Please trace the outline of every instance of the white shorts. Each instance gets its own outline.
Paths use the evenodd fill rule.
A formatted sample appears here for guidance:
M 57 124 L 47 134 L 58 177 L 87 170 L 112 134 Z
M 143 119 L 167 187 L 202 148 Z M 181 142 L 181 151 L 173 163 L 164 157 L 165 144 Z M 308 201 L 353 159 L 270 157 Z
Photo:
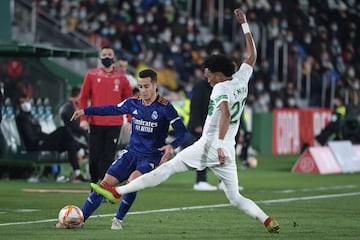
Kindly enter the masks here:
M 219 162 L 217 151 L 215 143 L 210 143 L 206 142 L 202 137 L 198 141 L 178 153 L 173 160 L 178 161 L 180 160 L 185 163 L 188 167 L 193 168 L 197 170 L 201 170 L 207 167 L 211 169 L 218 178 L 224 182 L 226 188 L 230 190 L 231 188 L 238 189 L 238 183 L 237 168 L 235 160 L 235 147 L 232 145 L 225 146 L 225 155 L 226 157 L 225 162 L 222 166 Z

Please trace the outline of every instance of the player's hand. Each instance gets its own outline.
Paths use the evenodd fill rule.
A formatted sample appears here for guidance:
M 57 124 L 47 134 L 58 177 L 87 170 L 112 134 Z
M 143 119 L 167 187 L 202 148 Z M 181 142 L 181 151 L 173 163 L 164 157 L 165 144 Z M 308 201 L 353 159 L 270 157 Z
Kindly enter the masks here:
M 200 125 L 198 128 L 197 126 L 194 130 L 196 133 L 201 135 L 203 131 L 203 129 Z
M 126 134 L 131 134 L 132 128 L 132 124 L 128 122 L 127 122 L 124 127 L 124 130 Z
M 169 145 L 165 145 L 157 150 L 164 151 L 164 153 L 160 161 L 159 165 L 163 164 L 165 162 L 171 158 L 173 154 L 173 149 L 172 145 L 168 144 Z
M 218 157 L 219 161 L 219 162 L 222 166 L 225 162 L 225 154 L 223 148 L 217 148 Z
M 88 121 L 85 120 L 80 122 L 80 127 L 83 129 L 87 131 L 89 131 L 89 125 Z
M 76 110 L 73 114 L 70 120 L 71 121 L 76 120 L 85 114 L 84 111 L 85 110 L 79 109 L 81 110 Z
M 247 22 L 245 13 L 239 8 L 237 9 L 235 9 L 234 12 L 236 18 L 238 22 L 239 23 L 241 24 Z

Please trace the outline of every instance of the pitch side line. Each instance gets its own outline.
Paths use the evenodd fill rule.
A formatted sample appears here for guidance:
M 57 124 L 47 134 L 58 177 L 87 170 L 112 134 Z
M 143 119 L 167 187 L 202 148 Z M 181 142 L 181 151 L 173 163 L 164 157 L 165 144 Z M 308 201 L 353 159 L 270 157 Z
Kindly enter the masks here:
M 285 198 L 281 199 L 265 200 L 256 201 L 254 202 L 267 204 L 276 203 L 280 203 L 298 201 L 309 200 L 313 200 L 329 198 L 334 198 L 360 195 L 360 192 L 354 192 L 350 193 L 330 194 L 323 195 L 319 195 L 303 197 Z M 213 208 L 224 207 L 231 206 L 231 204 L 217 204 L 213 205 L 194 206 L 188 207 L 172 208 L 164 209 L 152 210 L 133 212 L 129 212 L 128 215 L 135 215 L 153 213 L 170 212 L 188 210 L 198 209 Z M 59 220 L 57 219 L 47 219 L 45 220 L 32 221 L 24 222 L 20 222 L 6 223 L 0 224 L 0 227 L 5 226 L 30 224 L 39 223 L 54 222 Z M 106 217 L 113 216 L 114 213 L 110 214 L 103 214 L 92 216 L 89 218 L 102 217 Z

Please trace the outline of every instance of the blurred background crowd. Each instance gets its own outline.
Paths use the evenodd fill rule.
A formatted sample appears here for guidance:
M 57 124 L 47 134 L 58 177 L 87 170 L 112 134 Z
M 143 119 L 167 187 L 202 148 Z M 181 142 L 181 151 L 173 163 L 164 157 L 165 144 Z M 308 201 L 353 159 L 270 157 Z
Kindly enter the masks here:
M 246 10 L 249 24 L 259 51 L 258 62 L 251 83 L 248 104 L 256 112 L 268 112 L 275 108 L 320 107 L 332 107 L 331 99 L 335 96 L 341 96 L 348 106 L 359 107 L 360 82 L 359 78 L 360 68 L 359 48 L 360 32 L 360 2 L 353 0 L 302 0 L 292 1 L 270 0 L 235 0 L 231 1 L 209 0 L 196 1 L 178 0 L 109 0 L 88 0 L 76 1 L 54 0 L 42 0 L 37 2 L 43 11 L 60 23 L 62 33 L 76 32 L 80 33 L 90 40 L 95 46 L 110 45 L 114 47 L 118 58 L 126 58 L 133 67 L 150 66 L 160 71 L 160 83 L 170 90 L 183 92 L 186 97 L 190 97 L 193 84 L 203 78 L 202 61 L 207 55 L 220 52 L 230 55 L 241 62 L 244 56 L 244 47 L 240 30 L 233 20 L 233 9 L 239 7 Z

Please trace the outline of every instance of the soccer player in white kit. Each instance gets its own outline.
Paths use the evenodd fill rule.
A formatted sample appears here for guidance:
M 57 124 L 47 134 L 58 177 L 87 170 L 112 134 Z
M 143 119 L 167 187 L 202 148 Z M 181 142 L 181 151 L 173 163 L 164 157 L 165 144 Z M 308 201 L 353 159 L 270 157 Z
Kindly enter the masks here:
M 204 65 L 207 77 L 210 84 L 213 88 L 210 98 L 208 110 L 208 115 L 204 127 L 203 135 L 197 142 L 181 151 L 171 160 L 161 165 L 156 169 L 138 178 L 126 185 L 120 186 L 115 188 L 91 184 L 95 191 L 112 201 L 119 199 L 122 195 L 158 185 L 167 179 L 172 175 L 194 169 L 201 170 L 207 167 L 212 170 L 217 177 L 224 183 L 225 187 L 224 191 L 226 196 L 232 204 L 250 216 L 261 221 L 270 233 L 279 233 L 279 223 L 270 217 L 251 200 L 241 195 L 238 190 L 238 181 L 237 168 L 235 158 L 235 137 L 238 130 L 241 114 L 244 108 L 248 92 L 248 83 L 253 71 L 257 55 L 256 48 L 245 15 L 240 9 L 236 9 L 234 13 L 239 24 L 241 24 L 245 36 L 248 54 L 246 59 L 241 65 L 238 71 L 234 73 L 234 65 L 232 59 L 222 55 L 213 55 L 209 57 L 204 61 Z

